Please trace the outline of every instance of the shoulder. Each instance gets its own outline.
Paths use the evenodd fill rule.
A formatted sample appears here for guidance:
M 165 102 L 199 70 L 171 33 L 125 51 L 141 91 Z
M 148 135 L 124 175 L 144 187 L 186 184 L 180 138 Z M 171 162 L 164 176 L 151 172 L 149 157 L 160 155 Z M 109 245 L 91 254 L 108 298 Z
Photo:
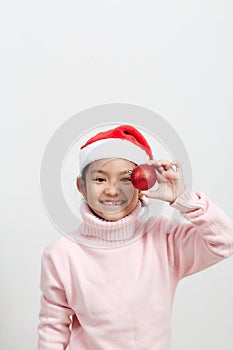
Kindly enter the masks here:
M 79 244 L 70 238 L 69 235 L 64 235 L 57 239 L 52 242 L 45 247 L 43 254 L 43 256 L 52 257 L 56 257 L 60 258 L 62 255 L 63 257 L 66 255 L 72 254 L 72 252 L 77 252 L 80 248 Z

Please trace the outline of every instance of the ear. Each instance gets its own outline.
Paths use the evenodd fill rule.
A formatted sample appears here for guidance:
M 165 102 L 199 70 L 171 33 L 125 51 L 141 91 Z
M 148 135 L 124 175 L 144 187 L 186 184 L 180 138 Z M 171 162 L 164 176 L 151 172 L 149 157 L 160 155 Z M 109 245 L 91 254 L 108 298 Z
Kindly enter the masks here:
M 77 176 L 76 183 L 77 187 L 79 191 L 83 196 L 85 199 L 86 197 L 86 191 L 85 184 L 81 176 L 79 176 L 78 178 Z

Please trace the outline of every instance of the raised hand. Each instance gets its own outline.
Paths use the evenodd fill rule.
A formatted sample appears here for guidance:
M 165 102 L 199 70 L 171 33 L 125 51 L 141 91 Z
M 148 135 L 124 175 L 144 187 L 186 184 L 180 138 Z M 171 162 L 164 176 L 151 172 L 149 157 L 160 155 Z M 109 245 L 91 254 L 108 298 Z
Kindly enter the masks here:
M 150 198 L 158 199 L 172 203 L 173 203 L 180 194 L 184 191 L 186 187 L 184 182 L 181 164 L 176 162 L 170 162 L 167 160 L 162 160 L 156 161 L 152 160 L 146 163 L 153 167 L 157 174 L 157 178 L 158 188 L 155 190 L 142 191 L 141 193 L 147 197 Z

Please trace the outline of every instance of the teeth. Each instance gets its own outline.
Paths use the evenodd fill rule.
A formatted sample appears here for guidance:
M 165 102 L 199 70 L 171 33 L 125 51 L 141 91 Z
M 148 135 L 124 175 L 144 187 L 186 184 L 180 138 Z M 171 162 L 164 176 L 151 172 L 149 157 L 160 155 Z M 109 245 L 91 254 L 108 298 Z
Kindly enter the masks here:
M 123 201 L 102 201 L 101 203 L 105 205 L 113 206 L 122 205 L 123 203 Z

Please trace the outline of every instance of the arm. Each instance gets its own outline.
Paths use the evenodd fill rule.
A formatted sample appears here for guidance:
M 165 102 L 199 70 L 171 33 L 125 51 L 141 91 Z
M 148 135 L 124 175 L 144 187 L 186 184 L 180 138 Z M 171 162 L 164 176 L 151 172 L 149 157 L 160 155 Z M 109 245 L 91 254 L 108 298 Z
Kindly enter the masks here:
M 190 223 L 185 223 L 184 220 L 171 229 L 168 229 L 167 241 L 168 257 L 171 265 L 175 270 L 180 278 L 204 269 L 233 254 L 233 221 L 228 217 L 203 194 L 197 193 L 191 193 L 186 189 L 180 164 L 175 162 L 171 163 L 165 160 L 153 161 L 148 162 L 155 170 L 157 174 L 158 188 L 154 191 L 144 191 L 143 194 L 150 198 L 159 199 L 169 202 L 172 207 L 177 209 Z
M 52 258 L 46 250 L 42 258 L 41 275 L 41 289 L 42 293 L 41 300 L 40 321 L 38 329 L 38 350 L 65 350 L 69 342 L 70 334 L 71 317 L 74 313 L 69 307 L 66 298 L 65 292 L 57 270 Z
M 180 278 L 184 277 L 204 269 L 232 255 L 233 253 L 233 221 L 228 217 L 217 207 L 202 193 L 190 193 L 186 190 L 173 202 L 172 207 L 176 208 L 190 223 L 180 222 L 167 237 L 168 243 L 168 254 L 171 266 L 174 268 Z

